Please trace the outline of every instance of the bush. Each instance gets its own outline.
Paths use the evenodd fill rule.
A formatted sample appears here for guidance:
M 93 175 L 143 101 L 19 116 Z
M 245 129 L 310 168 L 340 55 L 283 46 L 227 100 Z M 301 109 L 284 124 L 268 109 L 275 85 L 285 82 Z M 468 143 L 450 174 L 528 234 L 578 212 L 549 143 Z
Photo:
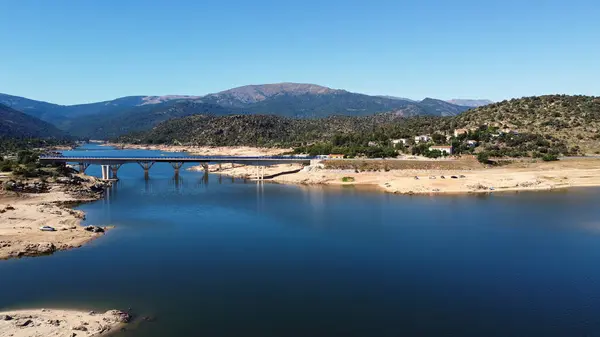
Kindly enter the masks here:
M 10 161 L 7 160 L 0 162 L 0 171 L 3 172 L 11 172 L 13 169 L 13 163 Z
M 544 161 L 556 161 L 558 160 L 558 156 L 553 154 L 547 154 L 542 157 L 543 162 Z
M 490 162 L 489 159 L 489 154 L 486 152 L 481 152 L 477 154 L 477 159 L 480 163 L 484 164 L 488 164 Z
M 340 180 L 342 180 L 342 182 L 354 182 L 355 180 L 355 178 L 353 177 L 344 177 Z

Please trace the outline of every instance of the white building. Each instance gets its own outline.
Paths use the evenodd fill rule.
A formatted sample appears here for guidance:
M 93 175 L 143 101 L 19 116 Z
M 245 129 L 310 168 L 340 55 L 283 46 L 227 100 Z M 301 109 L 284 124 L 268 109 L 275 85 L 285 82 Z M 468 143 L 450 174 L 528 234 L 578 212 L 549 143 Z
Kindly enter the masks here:
M 402 139 L 392 139 L 391 142 L 394 146 L 395 145 L 400 144 L 407 145 L 408 140 L 404 138 L 400 138 Z
M 425 143 L 430 141 L 431 139 L 432 138 L 428 135 L 420 135 L 415 137 L 415 143 L 418 143 L 416 144 L 423 142 Z
M 438 150 L 449 155 L 453 154 L 453 150 L 452 146 L 432 146 L 428 149 L 431 151 L 436 150 Z
M 468 140 L 466 141 L 467 145 L 469 145 L 471 147 L 477 146 L 478 142 L 474 140 Z

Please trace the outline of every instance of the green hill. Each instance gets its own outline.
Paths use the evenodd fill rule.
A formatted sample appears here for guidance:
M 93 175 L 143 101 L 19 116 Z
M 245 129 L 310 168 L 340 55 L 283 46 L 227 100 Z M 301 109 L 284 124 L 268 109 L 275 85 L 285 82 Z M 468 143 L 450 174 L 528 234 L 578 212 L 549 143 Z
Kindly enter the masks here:
M 407 118 L 391 114 L 380 114 L 363 117 L 333 116 L 317 119 L 306 119 L 283 117 L 271 115 L 240 115 L 218 116 L 197 115 L 174 119 L 161 123 L 149 131 L 134 133 L 119 137 L 117 141 L 121 142 L 150 144 L 155 143 L 167 144 L 182 143 L 192 145 L 207 145 L 214 146 L 237 145 L 272 146 L 298 146 L 303 144 L 324 141 L 332 141 L 346 137 L 347 142 L 366 145 L 369 141 L 376 140 L 384 141 L 391 138 L 408 137 L 416 133 L 430 133 L 441 127 L 449 130 L 451 119 L 428 116 L 423 116 Z
M 0 104 L 0 138 L 65 138 L 67 137 L 65 133 L 57 129 L 56 127 L 49 123 L 11 108 L 5 105 Z
M 473 109 L 455 117 L 456 126 L 472 128 L 484 125 L 496 126 L 502 129 L 508 129 L 523 133 L 534 133 L 553 137 L 565 143 L 571 148 L 580 149 L 572 152 L 593 153 L 600 153 L 600 97 L 585 96 L 549 95 L 507 100 Z

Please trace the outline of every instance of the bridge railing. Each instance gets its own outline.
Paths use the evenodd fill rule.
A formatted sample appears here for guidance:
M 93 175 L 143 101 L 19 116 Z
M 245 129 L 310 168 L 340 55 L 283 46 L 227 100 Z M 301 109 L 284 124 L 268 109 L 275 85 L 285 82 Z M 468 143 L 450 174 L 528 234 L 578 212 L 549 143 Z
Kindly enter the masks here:
M 234 160 L 267 160 L 271 159 L 276 160 L 308 160 L 317 159 L 317 157 L 309 156 L 303 157 L 305 156 L 185 156 L 173 157 L 161 156 L 139 157 L 129 157 L 125 156 L 121 157 L 113 156 L 73 156 L 41 155 L 38 159 L 47 160 L 66 160 L 70 159 L 75 160 L 131 160 L 144 161 L 167 160 L 171 160 L 175 161 L 183 159 L 192 160 L 225 160 L 229 159 Z

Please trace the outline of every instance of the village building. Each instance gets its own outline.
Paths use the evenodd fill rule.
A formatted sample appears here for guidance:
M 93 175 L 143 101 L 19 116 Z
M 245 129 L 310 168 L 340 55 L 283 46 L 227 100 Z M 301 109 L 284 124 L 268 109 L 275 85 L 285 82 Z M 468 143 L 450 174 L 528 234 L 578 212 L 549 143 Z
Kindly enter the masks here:
M 432 146 L 428 149 L 431 151 L 438 150 L 443 153 L 445 153 L 449 155 L 453 154 L 453 148 L 452 146 L 448 146 L 445 145 L 441 146 Z
M 428 135 L 420 135 L 415 137 L 415 143 L 418 143 L 416 144 L 423 142 L 425 143 L 430 141 L 431 139 L 432 138 Z
M 457 137 L 463 134 L 467 134 L 469 131 L 469 129 L 455 129 L 454 132 L 454 137 Z
M 478 142 L 475 140 L 468 140 L 466 141 L 467 145 L 470 145 L 468 146 L 473 147 L 477 146 Z
M 392 139 L 391 141 L 392 145 L 403 144 L 403 145 L 407 145 L 408 141 L 407 139 L 403 138 L 399 139 Z
M 328 158 L 331 159 L 343 159 L 344 157 L 344 155 L 342 154 L 329 154 Z
M 369 147 L 374 147 L 378 146 L 378 143 L 374 141 L 369 141 L 368 144 Z

